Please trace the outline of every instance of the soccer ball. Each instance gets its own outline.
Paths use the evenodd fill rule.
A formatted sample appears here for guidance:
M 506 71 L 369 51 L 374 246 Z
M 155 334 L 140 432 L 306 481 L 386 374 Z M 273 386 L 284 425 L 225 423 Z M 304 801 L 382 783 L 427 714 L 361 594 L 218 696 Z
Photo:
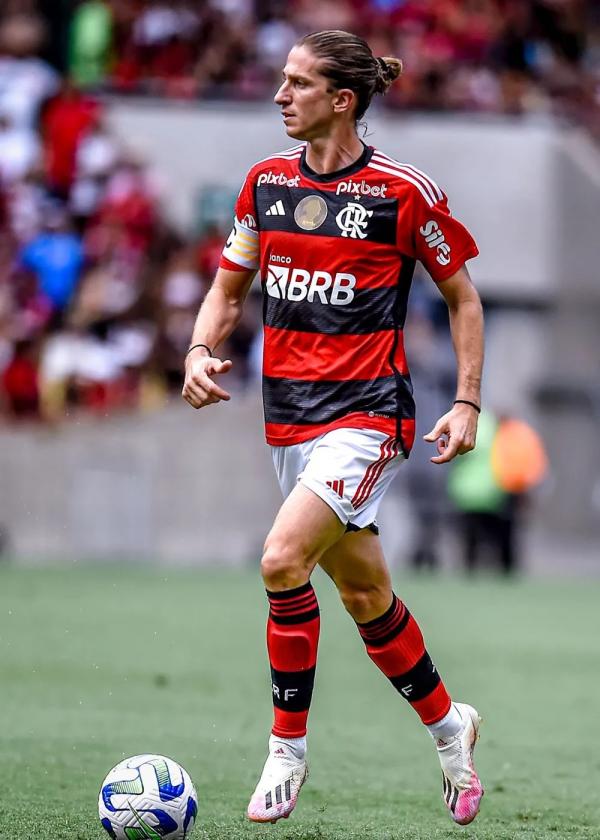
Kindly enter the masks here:
M 174 760 L 159 755 L 145 754 L 123 760 L 109 772 L 101 786 L 98 804 L 101 823 L 113 840 L 185 840 L 192 832 L 197 812 L 197 793 L 187 772 Z

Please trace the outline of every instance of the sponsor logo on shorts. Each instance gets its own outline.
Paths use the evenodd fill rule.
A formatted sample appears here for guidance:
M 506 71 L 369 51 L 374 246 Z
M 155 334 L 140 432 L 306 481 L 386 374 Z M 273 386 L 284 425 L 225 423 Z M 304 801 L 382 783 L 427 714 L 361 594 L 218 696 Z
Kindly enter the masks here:
M 291 269 L 282 265 L 270 263 L 268 269 L 265 287 L 266 293 L 275 299 L 300 302 L 305 300 L 309 303 L 319 302 L 325 305 L 345 306 L 351 303 L 355 296 L 354 289 L 357 280 L 354 275 L 346 273 L 337 273 L 333 275 L 329 272 L 318 270 L 312 272 L 306 269 L 298 268 Z
M 300 174 L 292 178 L 288 178 L 284 173 L 275 173 L 272 171 L 259 174 L 257 181 L 257 186 L 265 185 L 275 185 L 291 187 L 297 187 L 300 180 Z
M 444 266 L 450 264 L 450 257 L 451 247 L 446 241 L 444 235 L 436 221 L 429 219 L 423 226 L 419 228 L 419 231 L 424 238 L 428 248 L 437 250 L 437 254 L 436 258 L 437 262 Z
M 370 185 L 364 180 L 359 182 L 349 179 L 338 184 L 336 190 L 336 195 L 344 194 L 348 194 L 359 199 L 361 196 L 384 197 L 388 188 L 388 184 L 374 185 Z

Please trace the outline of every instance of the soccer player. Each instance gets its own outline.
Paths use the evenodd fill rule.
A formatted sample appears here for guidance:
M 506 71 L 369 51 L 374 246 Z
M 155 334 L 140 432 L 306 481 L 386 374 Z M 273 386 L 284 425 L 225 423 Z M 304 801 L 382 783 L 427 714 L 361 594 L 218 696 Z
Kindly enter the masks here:
M 472 706 L 453 702 L 425 646 L 419 625 L 393 590 L 378 536 L 376 513 L 383 495 L 410 449 L 414 436 L 414 406 L 402 331 L 415 261 L 422 261 L 447 303 L 457 363 L 457 399 L 425 438 L 438 446 L 432 461 L 440 465 L 474 448 L 479 407 L 483 344 L 482 308 L 464 263 L 479 252 L 468 230 L 450 215 L 445 195 L 429 176 L 361 142 L 356 129 L 374 94 L 384 94 L 402 70 L 399 59 L 374 57 L 366 41 L 345 31 L 327 31 L 304 36 L 290 51 L 276 98 L 288 136 L 303 142 L 257 163 L 249 172 L 237 200 L 234 225 L 214 281 L 199 312 L 187 358 L 183 397 L 196 409 L 231 398 L 218 379 L 233 366 L 215 352 L 235 328 L 255 273 L 260 270 L 264 302 L 264 406 L 267 438 L 285 499 L 266 540 L 261 567 L 269 604 L 267 646 L 271 669 L 274 718 L 267 761 L 246 813 L 253 822 L 274 822 L 291 814 L 307 774 L 306 735 L 319 641 L 319 605 L 309 577 L 318 563 L 333 580 L 372 660 L 414 710 L 431 734 L 443 770 L 443 799 L 454 821 L 466 825 L 477 816 L 483 789 L 472 762 L 480 719 Z

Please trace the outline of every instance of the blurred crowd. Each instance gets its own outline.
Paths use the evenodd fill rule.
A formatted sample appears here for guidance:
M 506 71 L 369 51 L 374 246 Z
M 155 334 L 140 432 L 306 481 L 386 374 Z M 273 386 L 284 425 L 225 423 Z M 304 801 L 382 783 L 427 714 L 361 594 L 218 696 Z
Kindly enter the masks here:
M 39 130 L 25 123 L 15 124 L 4 112 L 0 121 L 0 419 L 56 421 L 85 411 L 102 416 L 114 411 L 160 406 L 172 390 L 180 390 L 182 365 L 197 310 L 216 269 L 224 239 L 223 230 L 207 226 L 200 236 L 184 239 L 167 224 L 161 210 L 161 181 L 133 152 L 119 143 L 107 128 L 101 104 L 56 77 L 56 91 L 42 111 Z M 242 327 L 231 349 L 241 378 L 245 379 L 249 345 L 258 330 L 259 316 L 250 308 L 248 314 L 253 329 Z
M 207 221 L 186 239 L 170 227 L 161 210 L 161 178 L 112 134 L 105 116 L 107 92 L 186 98 L 259 98 L 272 95 L 289 47 L 306 30 L 340 27 L 365 34 L 376 54 L 401 56 L 405 63 L 404 81 L 384 101 L 389 108 L 454 109 L 511 113 L 555 111 L 594 126 L 600 100 L 600 15 L 583 0 L 291 0 L 87 0 L 58 3 L 47 0 L 4 0 L 0 8 L 0 421 L 28 418 L 53 422 L 84 411 L 99 414 L 160 404 L 181 385 L 181 367 L 196 312 L 216 268 L 226 230 Z M 253 297 L 228 349 L 243 384 L 259 366 L 259 302 Z
M 18 13 L 7 11 L 0 20 L 0 384 L 0 423 L 27 420 L 54 422 L 86 412 L 103 416 L 115 411 L 161 405 L 173 389 L 180 389 L 182 364 L 197 309 L 215 272 L 226 232 L 206 224 L 197 236 L 183 237 L 170 227 L 161 211 L 161 178 L 111 133 L 105 118 L 105 105 L 71 74 L 61 73 L 42 57 L 47 29 L 31 3 L 17 3 Z M 249 348 L 257 333 L 260 318 L 251 306 L 247 320 L 230 347 L 242 384 L 247 375 Z
M 397 55 L 406 64 L 403 85 L 395 86 L 384 104 L 393 109 L 464 110 L 518 114 L 526 112 L 556 112 L 584 120 L 600 105 L 600 8 L 594 0 L 327 0 L 85 0 L 76 7 L 68 34 L 68 69 L 79 85 L 98 86 L 118 91 L 176 97 L 261 98 L 270 96 L 277 82 L 289 48 L 300 35 L 320 29 L 343 28 L 366 36 L 376 55 Z

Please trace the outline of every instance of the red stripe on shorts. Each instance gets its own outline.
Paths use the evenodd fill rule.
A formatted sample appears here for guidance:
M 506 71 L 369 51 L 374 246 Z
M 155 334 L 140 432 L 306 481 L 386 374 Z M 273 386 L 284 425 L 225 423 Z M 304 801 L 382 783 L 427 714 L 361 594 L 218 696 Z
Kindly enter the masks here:
M 351 501 L 352 506 L 356 509 L 368 499 L 386 464 L 392 460 L 398 453 L 398 447 L 394 437 L 389 437 L 380 445 L 380 455 L 377 461 L 370 464 Z

